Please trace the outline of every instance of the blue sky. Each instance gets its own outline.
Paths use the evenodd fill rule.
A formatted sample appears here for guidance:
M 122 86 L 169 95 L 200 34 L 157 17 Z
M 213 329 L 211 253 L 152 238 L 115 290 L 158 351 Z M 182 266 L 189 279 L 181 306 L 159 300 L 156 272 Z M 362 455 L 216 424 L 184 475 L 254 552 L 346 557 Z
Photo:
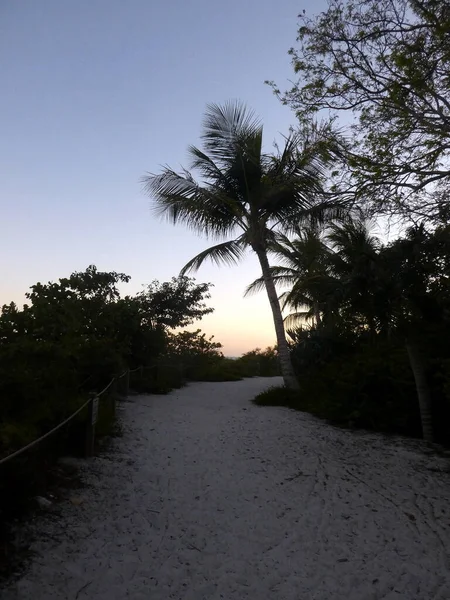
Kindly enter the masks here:
M 79 0 L 70 3 L 59 0 L 3 0 L 0 6 L 1 135 L 0 140 L 0 246 L 1 274 L 0 303 L 21 302 L 28 287 L 36 282 L 54 280 L 95 263 L 99 269 L 123 271 L 133 277 L 126 291 L 133 293 L 155 278 L 165 280 L 177 274 L 186 261 L 209 244 L 185 229 L 157 221 L 151 214 L 149 199 L 143 194 L 140 179 L 147 172 L 157 172 L 164 163 L 176 168 L 186 163 L 186 147 L 197 142 L 205 104 L 239 98 L 251 105 L 264 121 L 266 147 L 295 121 L 290 111 L 279 103 L 263 80 L 272 78 L 283 85 L 293 76 L 287 51 L 296 38 L 297 14 L 304 8 L 318 12 L 325 4 L 282 0 L 229 0 L 228 4 L 204 0 L 169 2 L 158 0 Z M 212 302 L 216 312 L 198 325 L 224 344 L 225 353 L 233 355 L 275 342 L 271 316 L 266 296 L 243 299 L 244 286 L 260 274 L 256 261 L 251 256 L 239 267 L 203 266 L 196 279 L 214 283 Z

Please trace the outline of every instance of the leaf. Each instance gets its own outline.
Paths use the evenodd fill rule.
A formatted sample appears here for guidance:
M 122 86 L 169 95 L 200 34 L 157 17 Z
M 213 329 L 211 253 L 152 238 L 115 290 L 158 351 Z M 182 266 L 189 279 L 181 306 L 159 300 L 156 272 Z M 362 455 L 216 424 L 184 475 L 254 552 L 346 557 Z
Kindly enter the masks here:
M 183 275 L 190 271 L 194 271 L 198 270 L 205 260 L 209 259 L 219 265 L 222 264 L 233 265 L 238 263 L 243 258 L 245 246 L 241 237 L 234 240 L 225 242 L 207 249 L 197 255 L 186 264 L 181 271 L 182 276 Z

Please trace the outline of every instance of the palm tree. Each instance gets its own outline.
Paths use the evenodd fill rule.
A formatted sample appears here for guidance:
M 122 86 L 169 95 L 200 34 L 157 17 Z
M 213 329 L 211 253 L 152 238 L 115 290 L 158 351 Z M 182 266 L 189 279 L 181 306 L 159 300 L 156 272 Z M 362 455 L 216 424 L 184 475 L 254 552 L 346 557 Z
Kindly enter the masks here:
M 353 315 L 357 315 L 373 335 L 390 335 L 393 330 L 400 339 L 404 339 L 411 368 L 415 381 L 424 439 L 430 442 L 434 440 L 431 406 L 431 394 L 427 378 L 427 365 L 421 347 L 422 329 L 439 317 L 439 308 L 428 288 L 432 279 L 430 275 L 435 267 L 432 244 L 427 253 L 424 246 L 429 238 L 423 227 L 409 230 L 405 238 L 398 240 L 388 247 L 382 247 L 379 242 L 370 232 L 370 225 L 362 220 L 331 228 L 332 232 L 328 237 L 334 248 L 334 272 L 346 288 L 344 308 L 347 320 Z
M 292 239 L 284 234 L 277 234 L 268 248 L 280 265 L 271 267 L 271 271 L 275 284 L 291 287 L 279 296 L 283 310 L 288 307 L 296 312 L 290 313 L 285 319 L 285 327 L 296 327 L 298 322 L 310 321 L 313 327 L 321 327 L 324 323 L 329 321 L 330 311 L 330 292 L 334 291 L 335 282 L 330 269 L 330 250 L 326 245 L 323 238 L 323 231 L 314 223 L 296 228 L 295 235 Z M 246 291 L 246 296 L 259 291 L 264 287 L 264 278 L 259 278 L 249 285 Z
M 313 222 L 296 228 L 295 237 L 291 238 L 283 234 L 278 234 L 268 248 L 280 264 L 270 267 L 275 284 L 291 287 L 280 295 L 280 299 L 283 309 L 288 307 L 293 311 L 285 319 L 286 327 L 296 328 L 300 322 L 309 321 L 314 328 L 333 327 L 340 318 L 344 318 L 346 323 L 353 322 L 366 328 L 368 323 L 373 323 L 374 317 L 370 311 L 373 292 L 373 283 L 377 259 L 378 241 L 370 232 L 370 224 L 361 216 L 356 214 L 352 217 L 347 214 L 345 219 L 326 223 L 326 228 L 320 228 Z M 246 294 L 257 292 L 263 287 L 263 279 L 259 278 L 247 288 Z
M 282 373 L 286 387 L 297 389 L 298 385 L 292 366 L 279 302 L 268 259 L 268 246 L 277 231 L 290 231 L 298 222 L 299 218 L 318 212 L 329 207 L 326 201 L 318 202 L 318 198 L 322 197 L 322 185 L 326 169 L 320 144 L 306 142 L 299 134 L 291 133 L 284 141 L 284 146 L 273 154 L 265 154 L 262 148 L 263 128 L 258 118 L 240 102 L 229 102 L 222 106 L 214 104 L 208 106 L 204 117 L 202 139 L 204 151 L 190 145 L 191 168 L 200 174 L 202 181 L 196 181 L 190 171 L 184 170 L 180 173 L 166 167 L 161 174 L 144 177 L 145 188 L 156 204 L 156 214 L 166 217 L 175 224 L 181 222 L 194 230 L 216 239 L 233 238 L 204 250 L 186 264 L 181 273 L 198 269 L 207 258 L 217 263 L 237 263 L 247 248 L 252 249 L 258 257 L 273 316 Z
M 405 236 L 384 249 L 382 256 L 388 269 L 390 269 L 395 288 L 390 298 L 391 316 L 398 333 L 404 338 L 407 352 L 416 387 L 422 426 L 423 438 L 429 442 L 434 442 L 434 433 L 432 413 L 432 398 L 427 373 L 429 364 L 425 341 L 433 327 L 442 328 L 445 322 L 441 302 L 442 294 L 438 284 L 439 291 L 433 289 L 435 282 L 442 282 L 446 285 L 443 275 L 444 267 L 449 248 L 438 244 L 422 224 L 407 231 Z
M 379 253 L 380 245 L 379 241 L 371 232 L 372 224 L 363 217 L 349 219 L 344 223 L 332 225 L 327 236 L 327 240 L 332 250 L 332 272 L 339 283 L 342 303 L 341 311 L 345 313 L 348 321 L 354 320 L 374 335 L 377 328 L 377 308 L 375 297 L 380 275 L 379 262 Z

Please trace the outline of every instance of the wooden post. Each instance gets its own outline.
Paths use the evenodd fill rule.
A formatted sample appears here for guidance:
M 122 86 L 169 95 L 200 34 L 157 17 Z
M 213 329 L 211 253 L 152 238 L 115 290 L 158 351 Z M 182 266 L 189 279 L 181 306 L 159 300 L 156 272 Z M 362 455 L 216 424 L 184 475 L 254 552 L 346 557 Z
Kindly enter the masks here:
M 129 394 L 130 376 L 130 370 L 128 369 L 125 375 L 125 385 L 124 394 L 125 398 L 127 398 Z
M 158 381 L 160 372 L 159 365 L 157 361 L 154 366 L 154 384 L 156 389 L 160 388 L 158 384 L 160 382 Z
M 93 456 L 94 452 L 95 444 L 95 424 L 97 420 L 98 412 L 98 404 L 99 400 L 98 396 L 93 396 L 93 397 L 88 405 L 88 417 L 86 427 L 86 435 L 85 456 L 89 457 Z
M 116 414 L 117 403 L 118 397 L 118 390 L 119 388 L 117 379 L 116 378 L 112 384 L 111 389 L 112 405 L 113 417 L 115 420 Z
M 183 386 L 184 384 L 184 367 L 182 362 L 180 362 L 179 365 L 179 374 L 180 378 L 179 382 L 180 386 Z

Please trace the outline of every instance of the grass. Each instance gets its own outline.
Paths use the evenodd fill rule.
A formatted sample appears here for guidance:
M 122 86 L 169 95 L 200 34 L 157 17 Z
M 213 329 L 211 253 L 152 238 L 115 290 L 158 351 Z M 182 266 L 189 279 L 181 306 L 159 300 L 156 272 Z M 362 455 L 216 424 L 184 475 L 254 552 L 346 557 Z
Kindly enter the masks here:
M 346 402 L 336 397 L 337 394 L 329 393 L 325 394 L 308 392 L 307 390 L 293 391 L 281 385 L 281 387 L 272 387 L 256 396 L 252 401 L 254 405 L 265 407 L 271 406 L 278 407 L 285 407 L 295 410 L 309 413 L 335 426 L 347 429 L 356 429 L 376 431 L 388 434 L 396 434 L 421 438 L 420 434 L 406 430 L 399 425 L 399 417 L 395 414 L 385 414 L 380 406 L 370 404 L 358 398 L 351 398 Z
M 251 402 L 258 406 L 266 406 L 286 407 L 298 411 L 307 412 L 334 425 L 345 428 L 352 428 L 371 429 L 383 431 L 383 428 L 378 428 L 369 426 L 365 423 L 360 423 L 355 419 L 356 411 L 350 411 L 339 403 L 335 403 L 330 397 L 312 396 L 304 392 L 291 390 L 283 386 L 272 387 L 256 396 Z
M 298 410 L 303 410 L 300 405 L 300 400 L 299 393 L 291 390 L 283 386 L 278 387 L 272 387 L 256 396 L 252 401 L 256 406 L 278 406 L 292 408 Z

